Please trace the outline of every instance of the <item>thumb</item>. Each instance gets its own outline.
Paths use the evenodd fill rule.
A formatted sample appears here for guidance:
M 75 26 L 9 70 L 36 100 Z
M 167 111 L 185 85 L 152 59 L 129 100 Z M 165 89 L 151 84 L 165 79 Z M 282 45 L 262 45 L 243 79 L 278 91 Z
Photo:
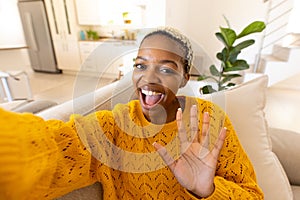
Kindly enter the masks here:
M 158 143 L 154 142 L 153 145 L 155 149 L 156 149 L 158 153 L 161 157 L 167 166 L 169 166 L 169 167 L 172 171 L 174 166 L 175 161 L 170 155 L 166 149 L 166 148 L 161 145 Z

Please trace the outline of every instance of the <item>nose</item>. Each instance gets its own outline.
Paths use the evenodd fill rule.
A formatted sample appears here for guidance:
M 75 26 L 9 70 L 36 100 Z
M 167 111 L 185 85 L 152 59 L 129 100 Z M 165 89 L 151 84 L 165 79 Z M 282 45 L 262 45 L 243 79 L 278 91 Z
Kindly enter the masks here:
M 159 83 L 160 81 L 159 74 L 157 72 L 156 67 L 152 65 L 150 68 L 150 65 L 147 69 L 146 71 L 145 69 L 143 76 L 143 80 L 148 83 Z

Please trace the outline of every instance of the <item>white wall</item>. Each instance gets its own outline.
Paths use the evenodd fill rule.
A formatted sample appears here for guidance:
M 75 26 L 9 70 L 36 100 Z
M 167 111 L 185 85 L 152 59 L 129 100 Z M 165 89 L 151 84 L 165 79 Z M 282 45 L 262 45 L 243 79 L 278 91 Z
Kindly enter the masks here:
M 293 10 L 292 10 L 290 18 L 290 21 L 288 25 L 288 32 L 296 33 L 300 33 L 299 19 L 300 15 L 300 1 L 298 0 L 294 0 L 293 4 L 294 4 Z
M 21 23 L 19 13 L 17 6 L 17 0 L 0 0 L 0 25 L 1 29 L 0 36 L 0 48 L 18 47 L 22 47 L 26 45 L 24 37 Z
M 179 29 L 187 35 L 198 44 L 201 45 L 214 62 L 216 62 L 215 55 L 222 47 L 220 42 L 216 38 L 214 34 L 218 31 L 219 26 L 227 26 L 223 17 L 224 14 L 229 20 L 233 29 L 241 31 L 242 28 L 249 23 L 255 20 L 264 20 L 267 7 L 267 3 L 265 3 L 261 0 L 213 0 L 184 0 L 166 0 L 166 25 L 170 25 Z M 0 51 L 0 69 L 9 65 L 17 67 L 19 66 L 28 65 L 29 60 L 26 58 L 27 54 L 23 51 L 15 53 L 17 57 L 12 56 L 12 51 L 6 52 Z M 250 64 L 254 63 L 256 53 L 257 53 L 260 41 L 260 34 L 256 35 L 256 44 L 247 49 L 242 55 L 244 59 L 247 59 Z M 0 8 L 1 14 L 4 8 L 3 5 L 7 7 L 8 6 L 14 5 L 14 14 L 11 18 L 5 17 L 6 21 L 12 23 L 15 21 L 19 20 L 19 16 L 17 12 L 16 1 L 18 0 L 0 0 Z M 15 24 L 15 26 L 20 28 L 20 24 Z M 5 4 L 4 2 L 10 2 L 9 4 Z M 11 57 L 17 59 L 10 59 Z
M 231 27 L 239 33 L 245 26 L 254 21 L 258 20 L 265 21 L 265 18 L 268 5 L 267 3 L 263 3 L 263 0 L 219 0 L 188 0 L 184 1 L 176 0 L 167 0 L 167 8 L 170 12 L 167 12 L 167 25 L 172 25 L 180 29 L 187 34 L 190 38 L 198 43 L 204 49 L 214 62 L 216 62 L 215 54 L 223 48 L 221 43 L 215 36 L 215 32 L 219 31 L 219 26 L 227 27 L 226 21 L 224 20 L 223 15 L 229 20 Z M 262 35 L 261 33 L 250 36 L 256 40 L 256 43 L 241 53 L 241 58 L 246 59 L 249 64 L 253 64 L 255 60 L 255 57 L 258 51 Z
M 28 57 L 28 53 L 26 49 L 17 49 L 22 48 L 26 46 L 26 42 L 25 41 L 21 22 L 17 5 L 17 0 L 0 0 L 0 25 L 1 29 L 0 34 L 0 70 L 23 70 L 28 68 L 30 64 L 29 58 Z
M 31 68 L 30 65 L 31 65 L 30 62 L 28 53 L 27 49 L 8 49 L 6 50 L 0 50 L 0 71 L 12 71 L 27 70 Z
M 188 22 L 189 15 L 188 11 L 189 11 L 190 4 L 190 0 L 184 0 L 186 1 L 180 0 L 166 0 L 166 19 L 165 21 L 166 25 L 175 27 L 176 28 L 180 30 L 184 33 L 187 34 L 188 27 L 190 26 Z

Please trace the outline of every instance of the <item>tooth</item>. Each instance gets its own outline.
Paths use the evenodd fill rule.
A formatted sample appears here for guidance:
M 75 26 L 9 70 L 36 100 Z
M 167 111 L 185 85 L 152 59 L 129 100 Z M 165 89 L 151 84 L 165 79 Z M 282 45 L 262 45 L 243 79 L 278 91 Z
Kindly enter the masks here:
M 153 95 L 159 95 L 162 93 L 153 91 L 144 90 L 142 89 L 141 91 L 143 94 L 152 96 Z
M 142 93 L 146 95 L 148 94 L 148 91 L 144 90 L 142 90 Z

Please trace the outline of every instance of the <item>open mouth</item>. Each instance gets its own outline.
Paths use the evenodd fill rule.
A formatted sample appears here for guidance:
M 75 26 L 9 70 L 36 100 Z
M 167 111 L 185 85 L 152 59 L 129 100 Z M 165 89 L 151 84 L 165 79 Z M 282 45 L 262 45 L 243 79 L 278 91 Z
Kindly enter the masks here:
M 140 91 L 141 101 L 144 107 L 148 109 L 152 108 L 161 102 L 164 97 L 164 94 L 160 92 L 149 90 L 141 89 Z

